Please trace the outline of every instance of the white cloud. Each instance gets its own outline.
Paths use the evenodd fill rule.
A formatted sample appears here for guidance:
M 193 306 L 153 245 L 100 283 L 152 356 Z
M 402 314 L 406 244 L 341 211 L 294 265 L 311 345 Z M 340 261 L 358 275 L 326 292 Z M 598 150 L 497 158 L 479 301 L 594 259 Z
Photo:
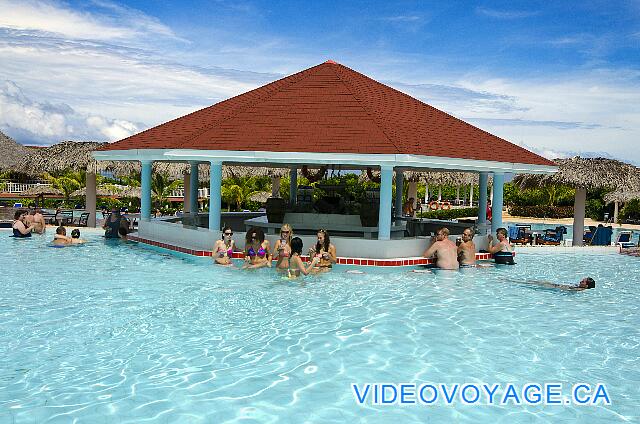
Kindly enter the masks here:
M 31 143 L 52 143 L 64 140 L 114 141 L 128 136 L 141 130 L 140 126 L 128 121 L 108 119 L 97 115 L 86 115 L 76 111 L 66 104 L 55 104 L 39 102 L 29 99 L 16 84 L 10 81 L 6 81 L 0 87 L 0 128 L 10 136 L 15 136 Z
M 151 34 L 174 37 L 173 32 L 167 27 L 156 20 L 133 10 L 105 2 L 93 4 L 100 6 L 111 14 L 96 14 L 74 10 L 62 4 L 40 0 L 0 0 L 0 26 L 17 30 L 37 31 L 55 34 L 72 39 L 111 40 L 123 40 Z

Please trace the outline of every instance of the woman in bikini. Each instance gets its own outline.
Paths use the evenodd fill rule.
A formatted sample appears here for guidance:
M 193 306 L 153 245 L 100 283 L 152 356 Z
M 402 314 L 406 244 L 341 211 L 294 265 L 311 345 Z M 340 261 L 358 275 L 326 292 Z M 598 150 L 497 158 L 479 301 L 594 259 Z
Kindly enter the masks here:
M 291 240 L 290 246 L 291 250 L 291 255 L 288 262 L 289 264 L 287 271 L 289 278 L 296 278 L 300 276 L 300 274 L 308 275 L 319 262 L 319 257 L 314 256 L 310 263 L 306 267 L 301 257 L 303 247 L 303 243 L 301 239 L 296 237 Z
M 224 265 L 232 265 L 233 252 L 235 249 L 235 243 L 232 238 L 233 234 L 231 227 L 225 226 L 222 232 L 222 239 L 216 241 L 212 251 L 212 256 L 214 260 L 217 264 Z
M 245 264 L 243 265 L 243 269 L 253 269 L 272 266 L 272 256 L 270 250 L 270 245 L 268 240 L 265 240 L 264 232 L 259 228 L 253 227 L 246 233 L 244 256 L 245 254 Z
M 336 248 L 330 241 L 329 233 L 324 229 L 320 229 L 317 234 L 317 242 L 315 248 L 311 248 L 309 251 L 309 257 L 318 257 L 318 263 L 316 266 L 316 272 L 325 272 L 330 270 L 337 260 Z
M 288 224 L 284 224 L 281 228 L 280 235 L 280 239 L 276 241 L 274 248 L 275 256 L 277 259 L 276 265 L 276 269 L 283 271 L 288 269 L 290 260 L 291 252 L 291 244 L 293 233 L 291 226 Z

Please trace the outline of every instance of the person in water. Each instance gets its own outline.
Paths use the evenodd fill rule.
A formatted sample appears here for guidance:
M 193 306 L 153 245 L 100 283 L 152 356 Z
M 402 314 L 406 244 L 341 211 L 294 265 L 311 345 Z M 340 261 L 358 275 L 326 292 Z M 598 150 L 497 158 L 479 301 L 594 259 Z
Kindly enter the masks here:
M 488 247 L 488 251 L 493 254 L 495 262 L 498 264 L 514 265 L 515 263 L 513 259 L 513 246 L 509 242 L 508 237 L 508 233 L 506 229 L 501 227 L 496 230 L 496 235 L 498 242 L 494 245 L 492 245 L 493 238 L 491 235 L 487 235 L 489 243 Z
M 121 215 L 119 208 L 114 208 L 108 220 L 104 223 L 103 227 L 105 230 L 105 238 L 126 238 L 129 228 L 129 222 L 127 218 Z
M 436 267 L 442 269 L 454 270 L 459 268 L 459 265 L 457 251 L 457 247 L 454 242 L 449 239 L 449 230 L 445 227 L 441 227 L 436 234 L 431 240 L 431 245 L 427 248 L 423 254 L 423 256 L 428 258 L 433 257 L 436 259 L 435 265 Z
M 299 237 L 293 237 L 289 243 L 291 254 L 288 261 L 289 266 L 287 267 L 288 278 L 296 278 L 300 276 L 300 274 L 308 275 L 318 263 L 320 260 L 320 256 L 313 256 L 309 264 L 305 266 L 305 265 L 301 258 L 303 243 Z
M 252 269 L 272 266 L 272 256 L 270 250 L 270 245 L 268 240 L 265 240 L 264 232 L 259 228 L 253 227 L 246 233 L 244 254 L 245 256 L 245 263 L 242 267 Z
M 216 241 L 213 248 L 212 252 L 212 256 L 214 260 L 217 264 L 224 265 L 228 265 L 232 264 L 233 252 L 235 249 L 235 243 L 232 238 L 233 234 L 231 227 L 225 226 L 222 231 L 222 239 Z
M 473 241 L 474 232 L 473 228 L 466 228 L 462 234 L 462 239 L 461 243 L 457 246 L 457 255 L 460 267 L 476 267 L 476 247 Z
M 67 236 L 66 233 L 66 229 L 64 226 L 60 225 L 56 230 L 56 234 L 54 235 L 54 239 L 52 240 L 52 244 L 56 246 L 61 246 L 68 245 L 72 243 L 72 238 Z
M 43 234 L 46 230 L 46 223 L 41 209 L 37 208 L 33 210 L 33 214 L 34 232 L 38 234 Z
M 26 211 L 22 209 L 18 209 L 14 214 L 14 221 L 12 225 L 13 232 L 13 236 L 19 238 L 24 238 L 32 236 L 32 232 L 35 228 L 35 224 L 27 225 L 26 222 Z
M 81 244 L 86 242 L 87 241 L 81 238 L 80 237 L 80 230 L 76 228 L 77 229 L 73 229 L 71 233 L 71 244 Z
M 580 291 L 588 289 L 595 288 L 595 280 L 590 277 L 586 277 L 579 282 L 571 284 L 560 284 L 548 282 L 540 281 L 527 281 L 526 284 L 530 284 L 538 286 L 545 288 L 551 288 L 569 291 Z
M 276 269 L 281 270 L 285 270 L 289 269 L 289 262 L 291 254 L 291 243 L 293 235 L 293 230 L 289 224 L 285 224 L 281 227 L 280 234 L 280 239 L 277 240 L 274 247 L 275 256 L 273 257 L 277 258 Z
M 318 262 L 315 269 L 320 272 L 329 271 L 337 261 L 337 255 L 335 246 L 330 241 L 329 233 L 324 229 L 320 229 L 317 233 L 317 242 L 315 247 L 309 249 L 309 257 L 311 258 L 318 257 Z

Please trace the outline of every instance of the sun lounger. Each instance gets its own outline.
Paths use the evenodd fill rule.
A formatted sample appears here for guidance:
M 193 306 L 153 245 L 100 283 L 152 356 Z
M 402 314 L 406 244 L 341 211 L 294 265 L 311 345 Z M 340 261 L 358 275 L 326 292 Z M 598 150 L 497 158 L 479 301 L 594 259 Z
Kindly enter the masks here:
M 619 232 L 615 242 L 615 245 L 619 245 L 620 247 L 625 248 L 635 247 L 635 244 L 631 242 L 631 240 L 633 236 L 633 231 L 628 231 L 624 230 Z

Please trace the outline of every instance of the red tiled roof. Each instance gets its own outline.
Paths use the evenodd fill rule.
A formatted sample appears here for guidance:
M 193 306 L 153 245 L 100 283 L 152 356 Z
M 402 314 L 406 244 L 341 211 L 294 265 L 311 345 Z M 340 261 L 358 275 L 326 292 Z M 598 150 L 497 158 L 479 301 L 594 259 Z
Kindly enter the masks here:
M 193 113 L 160 125 L 106 146 L 103 150 L 153 149 L 185 149 L 372 154 L 408 154 L 554 166 L 553 162 L 480 129 L 405 94 L 378 82 L 343 65 L 328 61 L 321 64 Z

